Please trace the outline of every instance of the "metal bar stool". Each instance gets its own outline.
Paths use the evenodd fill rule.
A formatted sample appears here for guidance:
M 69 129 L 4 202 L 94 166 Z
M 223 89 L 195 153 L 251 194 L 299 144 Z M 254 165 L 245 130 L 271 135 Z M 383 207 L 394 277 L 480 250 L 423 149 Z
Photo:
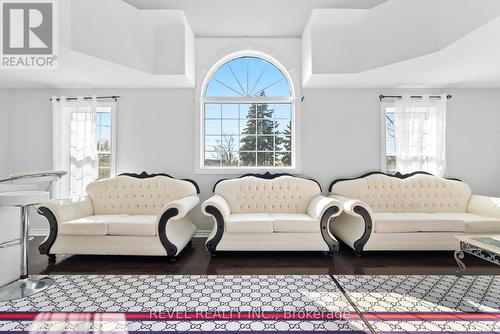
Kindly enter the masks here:
M 49 199 L 49 193 L 46 191 L 35 191 L 27 190 L 25 191 L 0 192 L 0 206 L 18 207 L 21 209 L 20 230 L 20 239 L 15 241 L 21 245 L 20 254 L 21 252 L 21 275 L 19 279 L 11 283 L 0 288 L 0 301 L 4 301 L 18 299 L 26 297 L 41 291 L 45 289 L 53 283 L 52 279 L 48 277 L 36 278 L 28 276 L 28 250 L 29 232 L 28 234 L 29 222 L 28 211 L 30 206 L 39 204 Z M 11 246 L 11 241 L 8 246 Z

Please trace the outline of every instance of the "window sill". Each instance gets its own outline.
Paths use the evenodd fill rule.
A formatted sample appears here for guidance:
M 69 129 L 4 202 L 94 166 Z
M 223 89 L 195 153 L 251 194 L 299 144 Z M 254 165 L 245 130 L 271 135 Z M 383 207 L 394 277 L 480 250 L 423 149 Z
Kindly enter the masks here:
M 195 174 L 237 174 L 239 175 L 249 173 L 263 173 L 267 172 L 276 173 L 285 173 L 296 174 L 300 173 L 300 169 L 296 167 L 267 167 L 269 168 L 261 167 L 200 167 L 195 170 Z

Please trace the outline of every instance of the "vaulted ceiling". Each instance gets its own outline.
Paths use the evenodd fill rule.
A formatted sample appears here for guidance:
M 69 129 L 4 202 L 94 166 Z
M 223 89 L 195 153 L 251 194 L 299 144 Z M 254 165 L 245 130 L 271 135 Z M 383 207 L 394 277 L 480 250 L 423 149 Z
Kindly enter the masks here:
M 500 0 L 66 0 L 59 3 L 59 68 L 54 70 L 0 70 L 0 87 L 111 87 L 194 87 L 198 75 L 195 48 L 204 42 L 216 40 L 202 37 L 215 37 L 222 41 L 229 37 L 290 37 L 296 47 L 292 54 L 304 87 L 500 87 L 500 43 L 496 42 L 500 34 Z
M 179 9 L 184 12 L 196 37 L 300 37 L 313 8 L 372 8 L 386 0 L 124 0 L 137 8 L 142 9 Z

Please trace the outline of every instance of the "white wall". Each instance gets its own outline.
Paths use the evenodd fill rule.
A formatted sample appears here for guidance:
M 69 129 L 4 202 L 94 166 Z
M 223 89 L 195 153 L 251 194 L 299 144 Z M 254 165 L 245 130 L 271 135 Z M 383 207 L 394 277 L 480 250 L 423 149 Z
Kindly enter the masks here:
M 7 163 L 8 153 L 7 149 L 8 147 L 7 143 L 8 139 L 8 132 L 7 134 L 8 126 L 8 112 L 6 90 L 0 90 L 0 177 L 7 175 L 8 171 L 8 167 Z
M 98 90 L 76 89 L 9 89 L 0 91 L 0 129 L 5 128 L 5 110 L 2 106 L 7 103 L 9 118 L 6 144 L 9 148 L 7 153 L 0 147 L 2 175 L 15 172 L 52 168 L 52 152 L 51 105 L 48 99 L 52 94 L 69 96 L 83 94 L 117 94 L 121 96 L 118 106 L 117 135 L 117 172 L 165 172 L 177 177 L 194 179 L 200 186 L 202 200 L 211 195 L 213 184 L 220 178 L 231 177 L 227 175 L 194 175 L 194 121 L 196 112 L 194 89 L 114 89 Z M 377 89 L 307 89 L 302 92 L 305 97 L 302 107 L 302 174 L 319 180 L 326 194 L 329 184 L 334 178 L 358 175 L 369 170 L 378 169 L 380 165 L 379 124 L 380 117 L 378 95 L 382 93 L 389 94 L 403 92 L 399 90 Z M 472 186 L 475 193 L 500 196 L 500 110 L 500 89 L 454 89 L 444 90 L 454 96 L 448 102 L 447 144 L 449 176 L 461 178 Z M 198 207 L 191 216 L 200 230 L 208 229 L 212 223 L 200 214 Z M 33 223 L 33 228 L 43 228 L 46 223 L 40 220 Z
M 303 174 L 313 177 L 321 183 L 324 191 L 328 191 L 329 183 L 336 177 L 357 176 L 364 172 L 380 168 L 379 131 L 380 118 L 378 97 L 380 91 L 368 89 L 304 89 L 302 93 L 305 97 L 302 107 L 302 168 Z
M 478 90 L 474 89 L 462 90 L 449 90 L 454 97 L 448 101 L 447 128 L 447 154 L 448 174 L 462 179 L 470 184 L 475 192 L 500 197 L 500 89 L 484 89 Z
M 45 170 L 52 167 L 52 117 L 50 111 L 51 106 L 49 99 L 51 94 L 43 96 L 43 100 L 39 94 L 43 94 L 41 89 L 37 94 L 30 95 L 31 90 L 12 89 L 4 90 L 6 97 L 7 111 L 7 155 L 6 160 L 7 174 L 24 171 Z

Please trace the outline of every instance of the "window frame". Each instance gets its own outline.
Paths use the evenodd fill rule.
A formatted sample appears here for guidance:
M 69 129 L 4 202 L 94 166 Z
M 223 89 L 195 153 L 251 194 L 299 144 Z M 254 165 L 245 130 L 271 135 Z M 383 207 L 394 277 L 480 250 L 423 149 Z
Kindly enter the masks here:
M 299 154 L 300 150 L 299 146 L 298 107 L 294 82 L 288 70 L 278 61 L 266 53 L 253 50 L 244 50 L 235 52 L 220 58 L 203 76 L 203 82 L 198 86 L 199 90 L 196 94 L 198 103 L 197 121 L 195 131 L 196 144 L 195 155 L 195 173 L 200 174 L 240 174 L 246 172 L 251 172 L 256 173 L 266 171 L 300 173 Z M 290 104 L 291 114 L 290 118 L 292 131 L 291 135 L 292 147 L 291 156 L 292 162 L 292 166 L 205 166 L 205 103 L 252 104 Z M 287 81 L 290 91 L 290 96 L 268 97 L 251 96 L 235 97 L 217 97 L 205 96 L 209 81 L 217 70 L 226 63 L 241 57 L 254 57 L 262 59 L 270 63 L 281 71 Z
M 387 170 L 387 158 L 386 153 L 387 155 L 386 148 L 387 142 L 386 133 L 387 129 L 386 124 L 386 118 L 387 108 L 394 107 L 394 101 L 388 100 L 390 101 L 382 101 L 380 104 L 380 142 L 381 162 L 380 167 L 381 171 L 386 173 L 390 173 L 395 172 Z
M 116 137 L 116 107 L 117 101 L 96 101 L 98 107 L 110 108 L 111 123 L 111 127 L 110 131 L 111 131 L 110 137 L 111 141 L 110 153 L 111 157 L 110 162 L 111 160 L 110 169 L 110 177 L 116 177 Z

